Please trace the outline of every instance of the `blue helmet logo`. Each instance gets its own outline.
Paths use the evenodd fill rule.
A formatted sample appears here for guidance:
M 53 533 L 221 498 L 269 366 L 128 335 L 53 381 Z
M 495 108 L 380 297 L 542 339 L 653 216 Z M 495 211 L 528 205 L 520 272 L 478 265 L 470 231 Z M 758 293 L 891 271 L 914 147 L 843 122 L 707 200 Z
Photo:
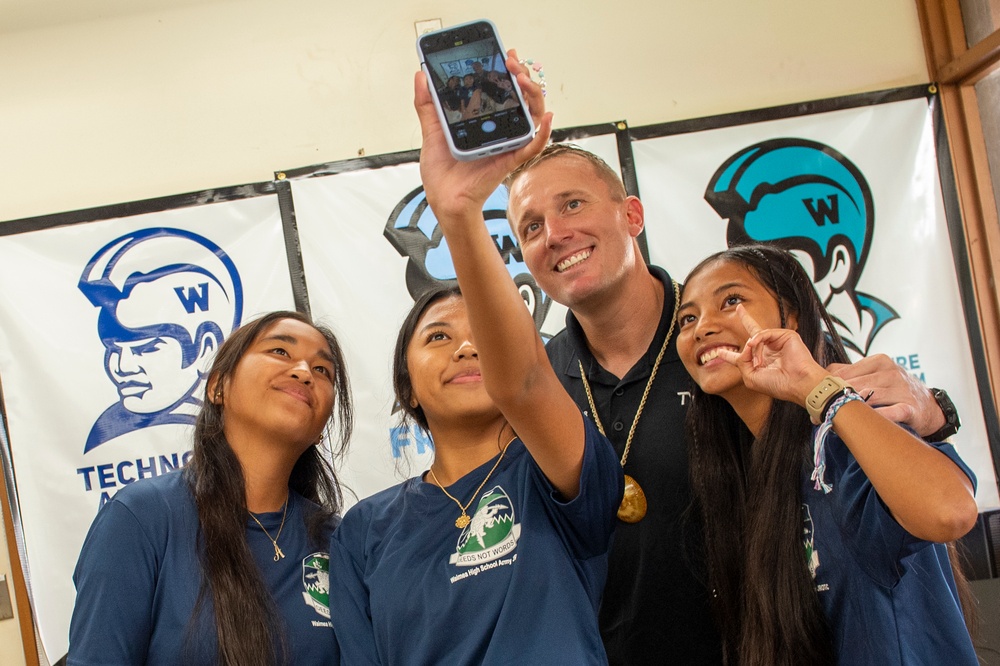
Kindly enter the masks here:
M 406 272 L 406 285 L 411 297 L 415 298 L 433 284 L 456 281 L 455 270 L 447 244 L 436 218 L 427 203 L 423 188 L 419 187 L 408 194 L 391 213 L 383 234 L 401 256 L 408 257 Z M 507 268 L 532 314 L 537 329 L 541 328 L 552 301 L 537 285 L 523 260 L 519 243 L 511 230 L 506 217 L 508 193 L 503 185 L 493 192 L 484 205 L 483 212 L 486 225 Z
M 113 438 L 141 428 L 171 423 L 193 424 L 201 400 L 194 395 L 202 383 L 207 359 L 241 321 L 243 300 L 241 280 L 233 262 L 219 246 L 200 235 L 177 229 L 149 228 L 117 238 L 100 249 L 86 265 L 78 286 L 92 304 L 99 308 L 98 333 L 105 348 L 105 372 L 118 391 L 119 402 L 107 409 L 93 425 L 85 446 L 85 452 Z

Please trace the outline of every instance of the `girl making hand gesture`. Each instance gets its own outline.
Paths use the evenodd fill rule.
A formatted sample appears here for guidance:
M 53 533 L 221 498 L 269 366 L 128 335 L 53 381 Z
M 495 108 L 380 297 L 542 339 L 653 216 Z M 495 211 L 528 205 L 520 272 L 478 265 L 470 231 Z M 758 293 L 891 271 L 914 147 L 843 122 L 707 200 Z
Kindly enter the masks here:
M 957 539 L 971 529 L 977 517 L 973 475 L 948 443 L 928 444 L 878 414 L 843 381 L 830 376 L 824 367 L 845 357 L 840 341 L 805 272 L 791 253 L 764 245 L 737 247 L 707 258 L 688 275 L 678 313 L 678 352 L 697 386 L 687 415 L 692 482 L 704 519 L 705 542 L 714 607 L 728 661 L 745 665 L 978 663 L 963 619 L 944 542 Z

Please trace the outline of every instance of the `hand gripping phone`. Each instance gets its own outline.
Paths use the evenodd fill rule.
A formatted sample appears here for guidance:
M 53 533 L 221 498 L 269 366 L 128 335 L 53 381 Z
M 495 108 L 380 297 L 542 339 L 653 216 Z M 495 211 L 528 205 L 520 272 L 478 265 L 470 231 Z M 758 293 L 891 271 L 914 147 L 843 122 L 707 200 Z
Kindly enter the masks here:
M 466 161 L 517 149 L 529 143 L 534 136 L 535 128 L 516 80 L 508 71 L 505 64 L 506 55 L 494 24 L 487 20 L 479 20 L 423 34 L 417 41 L 418 54 L 451 152 L 456 159 Z

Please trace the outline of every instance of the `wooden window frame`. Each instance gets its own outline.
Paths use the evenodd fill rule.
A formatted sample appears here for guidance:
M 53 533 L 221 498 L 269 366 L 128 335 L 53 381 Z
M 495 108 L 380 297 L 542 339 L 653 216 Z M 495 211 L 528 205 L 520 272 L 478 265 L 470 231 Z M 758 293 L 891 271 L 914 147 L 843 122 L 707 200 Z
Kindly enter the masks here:
M 974 85 L 1000 67 L 1000 30 L 996 30 L 968 49 L 959 0 L 915 0 L 923 36 L 929 74 L 938 87 L 945 126 L 948 135 L 956 188 L 972 278 L 973 288 L 994 409 L 1000 410 L 1000 301 L 996 283 L 1000 270 L 1000 224 Z
M 4 523 L 5 534 L 11 566 L 11 580 L 14 596 L 13 602 L 16 608 L 21 638 L 21 644 L 26 666 L 40 666 L 40 662 L 33 619 L 33 613 L 27 593 L 27 586 L 24 578 L 22 564 L 17 546 L 12 510 L 8 500 L 9 494 L 5 476 L 0 469 L 0 509 Z M 7 427 L 5 422 L 2 427 Z

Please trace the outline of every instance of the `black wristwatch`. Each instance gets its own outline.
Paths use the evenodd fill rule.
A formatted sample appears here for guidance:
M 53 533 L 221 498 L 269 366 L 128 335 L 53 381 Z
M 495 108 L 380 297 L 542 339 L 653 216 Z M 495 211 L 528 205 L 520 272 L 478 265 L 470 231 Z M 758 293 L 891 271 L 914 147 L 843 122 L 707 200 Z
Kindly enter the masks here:
M 934 388 L 930 388 L 929 390 L 945 416 L 945 423 L 943 427 L 937 431 L 923 438 L 926 442 L 941 442 L 957 433 L 961 425 L 957 410 L 954 404 L 944 389 Z

